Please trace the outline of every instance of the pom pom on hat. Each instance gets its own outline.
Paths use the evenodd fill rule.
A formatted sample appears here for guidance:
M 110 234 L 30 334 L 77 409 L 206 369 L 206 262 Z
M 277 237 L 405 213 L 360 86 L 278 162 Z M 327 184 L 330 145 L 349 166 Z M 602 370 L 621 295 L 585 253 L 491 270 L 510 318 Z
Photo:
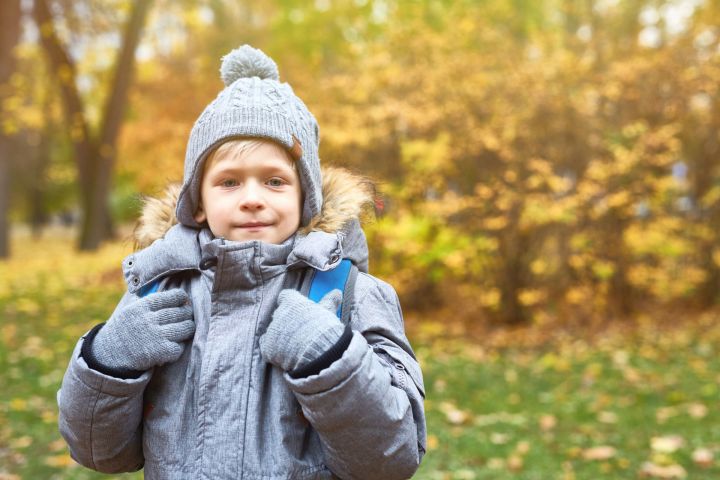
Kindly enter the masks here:
M 261 79 L 267 79 L 279 81 L 279 74 L 277 65 L 273 60 L 260 50 L 247 45 L 245 45 L 233 50 L 222 58 L 222 64 L 220 69 L 221 77 L 225 85 L 229 86 L 239 78 L 259 77 Z

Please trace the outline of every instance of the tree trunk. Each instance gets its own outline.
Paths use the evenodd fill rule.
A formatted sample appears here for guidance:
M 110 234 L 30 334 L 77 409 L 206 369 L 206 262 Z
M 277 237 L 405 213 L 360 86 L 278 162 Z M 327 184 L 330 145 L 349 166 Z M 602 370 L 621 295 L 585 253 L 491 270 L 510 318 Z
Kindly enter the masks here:
M 611 215 L 607 224 L 605 234 L 606 256 L 612 264 L 614 268 L 614 272 L 610 280 L 609 289 L 609 293 L 608 314 L 617 315 L 623 318 L 630 316 L 634 311 L 634 303 L 635 289 L 630 283 L 628 277 L 628 266 L 632 260 L 628 254 L 624 239 L 624 233 L 627 227 L 624 221 Z
M 520 230 L 519 225 L 522 203 L 516 203 L 507 214 L 509 219 L 508 225 L 498 238 L 500 263 L 497 282 L 500 292 L 500 317 L 505 324 L 514 325 L 526 323 L 529 319 L 527 310 L 520 301 L 520 292 L 527 284 L 527 250 L 528 246 L 527 237 Z
M 109 212 L 108 197 L 112 182 L 112 177 L 116 156 L 116 147 L 127 101 L 129 88 L 132 80 L 135 61 L 135 52 L 139 43 L 143 26 L 151 5 L 151 0 L 137 0 L 135 4 L 127 23 L 123 37 L 123 43 L 115 65 L 115 76 L 104 108 L 99 140 L 98 161 L 90 196 L 94 205 L 102 204 L 102 211 L 97 212 L 97 228 L 100 238 L 96 235 L 90 235 L 86 238 L 81 238 L 81 244 L 85 243 L 97 246 L 100 240 L 114 236 L 112 218 Z
M 5 135 L 0 135 L 0 259 L 10 257 L 9 224 L 10 184 L 10 162 L 12 147 L 12 138 Z
M 0 4 L 0 104 L 10 94 L 8 82 L 15 68 L 15 58 L 14 51 L 19 38 L 21 13 L 20 0 L 2 0 Z M 9 235 L 10 179 L 10 165 L 13 155 L 15 140 L 12 134 L 0 128 L 0 258 L 6 258 L 10 256 Z
M 122 46 L 116 62 L 113 79 L 103 113 L 99 134 L 96 139 L 91 136 L 75 81 L 75 66 L 61 44 L 55 30 L 51 13 L 45 0 L 35 0 L 34 17 L 42 32 L 41 41 L 46 52 L 52 69 L 61 80 L 60 85 L 66 121 L 71 134 L 79 176 L 82 216 L 79 243 L 80 250 L 96 250 L 102 241 L 112 237 L 113 231 L 108 199 L 116 153 L 116 146 L 133 72 L 135 53 L 152 0 L 139 0 L 135 2 L 124 32 Z M 60 72 L 66 73 L 61 77 Z
M 720 207 L 715 205 L 701 207 L 701 221 L 710 228 L 713 233 L 712 237 L 708 239 L 699 239 L 697 248 L 700 253 L 700 265 L 706 273 L 706 278 L 699 288 L 698 296 L 701 307 L 708 308 L 715 306 L 720 298 L 720 269 L 715 261 L 713 251 L 717 246 L 720 223 Z M 717 135 L 717 127 L 720 123 L 720 112 L 714 107 L 712 116 L 699 138 L 701 142 L 699 151 L 694 156 L 694 171 L 691 182 L 694 199 L 702 199 L 713 186 L 715 177 L 707 172 L 713 172 L 720 152 L 720 142 Z
M 29 184 L 28 198 L 29 210 L 29 222 L 31 226 L 33 237 L 37 239 L 41 237 L 43 227 L 47 224 L 48 218 L 46 203 L 46 195 L 48 184 L 47 174 L 50 162 L 51 154 L 51 142 L 53 137 L 52 132 L 56 126 L 54 122 L 48 118 L 45 118 L 45 123 L 42 131 L 38 133 L 33 133 L 39 137 L 27 142 L 33 145 L 37 144 L 37 146 L 31 149 L 30 155 L 33 159 L 31 175 L 32 180 Z M 43 109 L 49 112 L 50 104 L 49 97 L 46 95 Z

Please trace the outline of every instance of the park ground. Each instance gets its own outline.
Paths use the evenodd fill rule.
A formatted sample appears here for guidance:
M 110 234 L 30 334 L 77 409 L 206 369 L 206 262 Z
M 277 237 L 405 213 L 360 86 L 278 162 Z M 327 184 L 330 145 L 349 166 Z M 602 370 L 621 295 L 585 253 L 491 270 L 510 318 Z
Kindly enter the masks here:
M 594 325 L 548 323 L 511 328 L 472 324 L 447 308 L 433 312 L 415 312 L 405 305 L 407 330 L 425 374 L 428 451 L 415 479 L 521 479 L 674 478 L 703 479 L 720 478 L 720 358 L 720 314 L 716 311 L 661 310 Z M 39 240 L 22 231 L 14 236 L 12 258 L 0 264 L 0 479 L 77 479 L 110 478 L 76 466 L 57 430 L 56 394 L 74 343 L 88 328 L 107 318 L 123 291 L 119 261 L 133 249 L 130 241 L 111 242 L 95 253 L 75 253 L 70 231 L 49 231 Z M 116 478 L 142 478 L 139 473 Z

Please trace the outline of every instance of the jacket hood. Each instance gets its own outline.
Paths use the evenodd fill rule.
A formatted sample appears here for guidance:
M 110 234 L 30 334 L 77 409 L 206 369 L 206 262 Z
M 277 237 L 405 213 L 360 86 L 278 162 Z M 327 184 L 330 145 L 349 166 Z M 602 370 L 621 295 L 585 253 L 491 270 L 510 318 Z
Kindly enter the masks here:
M 311 219 L 308 225 L 298 230 L 292 250 L 287 259 L 287 264 L 303 263 L 320 270 L 333 268 L 338 258 L 349 258 L 365 273 L 368 269 L 368 251 L 367 242 L 361 226 L 361 221 L 372 214 L 375 201 L 376 191 L 374 183 L 368 179 L 341 168 L 325 167 L 322 171 L 323 206 L 320 213 Z M 196 241 L 201 230 L 179 224 L 175 214 L 180 185 L 174 184 L 169 186 L 160 198 L 146 197 L 140 217 L 133 233 L 136 252 L 125 259 L 123 269 L 129 289 L 133 292 L 168 272 L 196 268 L 199 261 L 199 252 L 188 246 Z
M 371 211 L 375 203 L 376 191 L 375 184 L 369 179 L 353 173 L 345 169 L 325 166 L 322 170 L 322 184 L 323 204 L 320 214 L 313 217 L 307 226 L 300 229 L 299 234 L 306 235 L 314 231 L 329 233 L 336 233 L 342 231 L 347 235 L 352 230 L 361 225 L 355 225 Z M 160 198 L 145 197 L 141 215 L 133 233 L 135 250 L 139 250 L 149 246 L 155 241 L 163 237 L 172 226 L 179 223 L 176 214 L 176 206 L 181 188 L 181 184 L 170 184 Z

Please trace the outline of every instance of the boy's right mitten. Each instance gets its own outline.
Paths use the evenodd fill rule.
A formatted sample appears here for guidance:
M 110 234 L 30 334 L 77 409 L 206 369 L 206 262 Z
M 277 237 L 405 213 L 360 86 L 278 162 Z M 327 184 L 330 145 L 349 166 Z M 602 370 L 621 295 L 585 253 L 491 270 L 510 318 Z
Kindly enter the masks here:
M 92 341 L 91 351 L 97 362 L 111 369 L 118 369 L 144 371 L 158 365 L 176 361 L 182 353 L 184 348 L 183 342 L 194 335 L 195 327 L 192 310 L 187 293 L 180 288 L 151 294 L 116 312 L 107 323 L 102 326 Z

